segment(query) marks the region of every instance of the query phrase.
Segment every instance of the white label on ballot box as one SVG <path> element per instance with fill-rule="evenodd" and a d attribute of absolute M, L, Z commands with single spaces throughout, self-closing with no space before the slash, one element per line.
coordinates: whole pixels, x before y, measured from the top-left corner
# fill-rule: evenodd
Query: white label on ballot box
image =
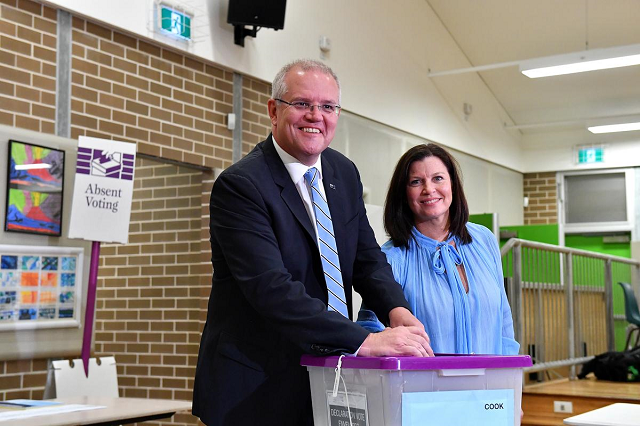
<path fill-rule="evenodd" d="M 350 393 L 338 392 L 334 398 L 332 391 L 327 391 L 328 416 L 329 426 L 368 426 L 367 418 L 366 395 L 362 393 Z M 348 421 L 351 416 L 351 423 Z"/>
<path fill-rule="evenodd" d="M 425 392 L 402 393 L 402 426 L 415 426 L 419 425 L 438 426 L 512 426 L 514 421 L 514 389 L 502 389 L 498 390 L 477 390 L 455 391 Z"/>

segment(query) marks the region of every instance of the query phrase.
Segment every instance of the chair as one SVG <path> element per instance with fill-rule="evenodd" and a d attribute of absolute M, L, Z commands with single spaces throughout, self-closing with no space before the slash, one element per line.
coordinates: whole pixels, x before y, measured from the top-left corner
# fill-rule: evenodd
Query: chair
<path fill-rule="evenodd" d="M 635 343 L 633 347 L 637 347 L 640 340 L 640 313 L 637 300 L 630 284 L 623 282 L 619 282 L 623 290 L 625 305 L 625 315 L 626 319 L 630 324 L 627 330 L 627 337 L 624 349 L 630 349 L 629 344 L 634 332 L 636 333 Z"/>
<path fill-rule="evenodd" d="M 45 398 L 59 398 L 79 396 L 100 396 L 119 397 L 117 375 L 116 362 L 114 357 L 89 358 L 89 376 L 86 378 L 82 359 L 50 361 L 51 365 L 49 371 L 49 375 L 45 389 Z"/>

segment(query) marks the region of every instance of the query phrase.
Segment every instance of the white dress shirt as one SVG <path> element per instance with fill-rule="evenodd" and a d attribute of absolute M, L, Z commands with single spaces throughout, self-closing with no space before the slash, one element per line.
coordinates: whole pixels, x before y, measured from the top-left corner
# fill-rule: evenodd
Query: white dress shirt
<path fill-rule="evenodd" d="M 274 146 L 277 152 L 292 180 L 302 200 L 316 235 L 316 240 L 319 246 L 318 234 L 316 224 L 315 212 L 314 211 L 310 185 L 305 180 L 304 175 L 311 167 L 315 167 L 318 171 L 319 186 L 320 192 L 326 201 L 326 195 L 322 181 L 322 168 L 320 155 L 314 165 L 310 166 L 305 165 L 282 149 L 272 135 Z"/>

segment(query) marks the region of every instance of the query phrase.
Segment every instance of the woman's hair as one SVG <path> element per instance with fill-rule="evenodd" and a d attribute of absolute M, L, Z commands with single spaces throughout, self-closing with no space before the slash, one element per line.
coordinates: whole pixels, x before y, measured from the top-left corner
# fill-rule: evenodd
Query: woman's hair
<path fill-rule="evenodd" d="M 428 157 L 434 156 L 440 159 L 446 167 L 451 179 L 452 202 L 449 208 L 448 226 L 450 234 L 457 237 L 464 245 L 473 241 L 466 227 L 469 216 L 468 204 L 465 197 L 458 163 L 445 149 L 434 143 L 417 145 L 407 151 L 398 161 L 391 180 L 385 203 L 384 214 L 384 226 L 394 245 L 408 247 L 409 238 L 412 237 L 412 229 L 415 222 L 413 213 L 409 206 L 407 199 L 407 186 L 411 165 L 416 161 L 420 161 Z"/>

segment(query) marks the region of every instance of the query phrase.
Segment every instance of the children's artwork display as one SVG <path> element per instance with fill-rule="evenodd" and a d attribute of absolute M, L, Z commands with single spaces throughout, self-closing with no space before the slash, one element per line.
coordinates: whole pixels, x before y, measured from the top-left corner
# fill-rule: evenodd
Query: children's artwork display
<path fill-rule="evenodd" d="M 9 155 L 5 231 L 32 233 L 53 236 L 61 236 L 61 226 L 63 197 L 64 163 L 65 151 L 12 140 L 9 143 Z"/>
<path fill-rule="evenodd" d="M 58 327 L 78 326 L 80 319 L 82 279 L 83 249 L 76 247 L 53 247 L 0 245 L 0 330 L 23 328 Z"/>

